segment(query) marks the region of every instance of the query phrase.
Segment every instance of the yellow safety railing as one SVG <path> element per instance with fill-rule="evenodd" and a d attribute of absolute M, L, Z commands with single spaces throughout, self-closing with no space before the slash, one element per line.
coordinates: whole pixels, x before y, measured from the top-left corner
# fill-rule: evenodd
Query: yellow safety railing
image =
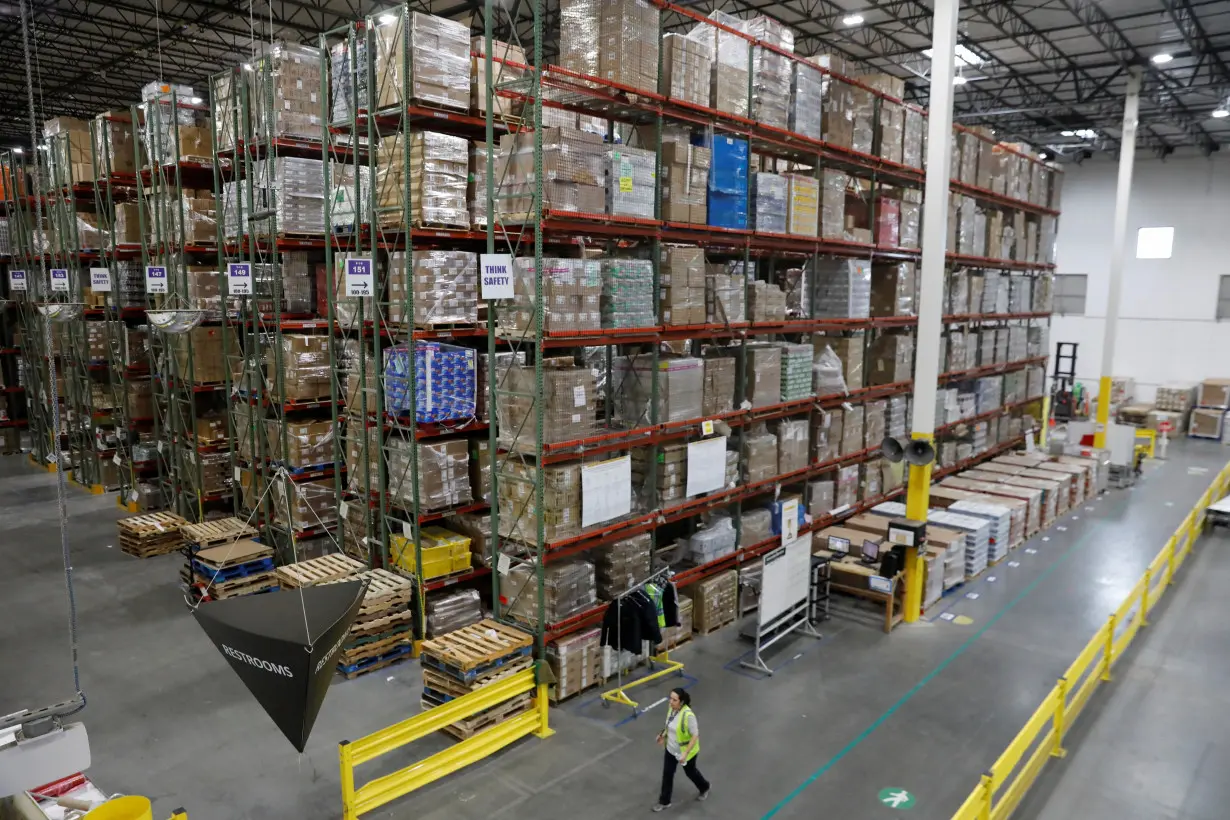
<path fill-rule="evenodd" d="M 546 739 L 552 733 L 548 726 L 548 703 L 545 684 L 536 684 L 534 669 L 528 669 L 354 741 L 344 741 L 339 745 L 344 820 L 356 820 L 360 816 L 490 755 L 528 734 Z M 373 760 L 457 722 L 499 705 L 527 692 L 536 692 L 533 708 L 521 714 L 505 720 L 420 761 L 355 787 L 355 767 Z"/>
<path fill-rule="evenodd" d="M 1224 497 L 1230 482 L 1229 462 L 1220 472 L 1117 609 L 1096 633 L 1052 689 L 1032 716 L 953 816 L 953 820 L 1006 820 L 1017 807 L 1050 758 L 1064 756 L 1063 738 L 1100 685 L 1111 679 L 1111 668 L 1127 649 L 1142 627 L 1148 625 L 1148 617 L 1188 556 L 1204 525 L 1207 506 Z"/>

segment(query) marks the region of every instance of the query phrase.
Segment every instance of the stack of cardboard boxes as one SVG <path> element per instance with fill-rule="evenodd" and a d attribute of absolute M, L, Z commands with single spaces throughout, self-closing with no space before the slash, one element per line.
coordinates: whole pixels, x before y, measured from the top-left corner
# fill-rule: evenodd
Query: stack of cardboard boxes
<path fill-rule="evenodd" d="M 544 403 L 543 443 L 578 440 L 593 434 L 597 396 L 593 372 L 587 367 L 576 367 L 571 356 L 544 359 L 541 399 Z M 518 449 L 534 447 L 536 435 L 535 367 L 511 361 L 498 363 L 501 389 L 507 392 L 496 406 L 501 440 L 504 445 Z"/>
<path fill-rule="evenodd" d="M 374 69 L 377 111 L 408 103 L 415 103 L 433 107 L 463 111 L 468 111 L 470 96 L 470 30 L 467 24 L 417 12 L 386 16 L 375 29 L 374 36 L 376 53 Z M 365 93 L 361 93 L 360 107 L 366 107 Z M 409 65 L 409 76 L 405 76 L 405 65 Z"/>
<path fill-rule="evenodd" d="M 663 175 L 662 186 L 662 219 L 668 222 L 704 225 L 707 218 L 707 186 L 711 162 L 711 149 L 679 141 L 663 142 L 660 163 Z"/>
<path fill-rule="evenodd" d="M 704 324 L 706 320 L 705 307 L 705 264 L 703 248 L 669 247 L 664 250 L 659 279 L 661 290 L 660 306 L 662 323 L 666 325 L 687 326 Z"/>

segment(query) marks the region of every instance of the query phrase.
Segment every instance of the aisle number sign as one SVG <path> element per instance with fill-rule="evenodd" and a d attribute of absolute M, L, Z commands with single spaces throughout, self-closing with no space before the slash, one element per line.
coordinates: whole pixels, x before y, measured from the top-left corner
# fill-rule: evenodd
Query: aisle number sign
<path fill-rule="evenodd" d="M 251 263 L 228 263 L 227 273 L 228 295 L 237 296 L 247 296 L 252 294 Z"/>
<path fill-rule="evenodd" d="M 480 266 L 481 298 L 485 300 L 496 299 L 514 299 L 513 272 L 513 257 L 509 254 L 480 254 Z"/>
<path fill-rule="evenodd" d="M 147 265 L 145 269 L 146 275 L 146 292 L 149 294 L 167 294 L 169 291 L 167 277 L 167 270 L 165 266 L 161 266 Z"/>
<path fill-rule="evenodd" d="M 60 292 L 67 293 L 69 289 L 68 269 L 50 269 L 51 288 L 52 292 Z"/>
<path fill-rule="evenodd" d="M 373 259 L 368 258 L 353 258 L 346 260 L 345 273 L 346 296 L 371 297 L 374 293 Z"/>
<path fill-rule="evenodd" d="M 109 269 L 105 267 L 90 267 L 90 287 L 93 292 L 109 292 L 112 290 Z"/>
<path fill-rule="evenodd" d="M 13 291 L 27 291 L 27 272 L 24 270 L 10 270 L 9 275 L 10 289 Z"/>

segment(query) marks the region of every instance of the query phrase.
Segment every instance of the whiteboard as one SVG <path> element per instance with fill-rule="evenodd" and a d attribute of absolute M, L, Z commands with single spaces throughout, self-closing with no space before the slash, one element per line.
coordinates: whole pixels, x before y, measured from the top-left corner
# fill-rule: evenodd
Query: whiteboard
<path fill-rule="evenodd" d="M 808 601 L 810 588 L 811 548 L 811 534 L 805 534 L 765 554 L 759 615 L 759 621 L 762 628 L 773 624 L 775 620 Z"/>

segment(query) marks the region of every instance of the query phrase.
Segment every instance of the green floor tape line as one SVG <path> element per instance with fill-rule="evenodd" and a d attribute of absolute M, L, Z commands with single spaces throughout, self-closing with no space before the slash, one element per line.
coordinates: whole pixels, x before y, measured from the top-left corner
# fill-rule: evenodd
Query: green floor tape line
<path fill-rule="evenodd" d="M 1094 534 L 1092 532 L 1082 536 L 1011 601 L 982 627 L 893 704 L 864 730 L 763 816 L 762 820 L 774 817 L 806 789 L 858 746 L 927 684 L 936 677 L 1030 593 L 1056 569 L 1060 566 Z"/>

